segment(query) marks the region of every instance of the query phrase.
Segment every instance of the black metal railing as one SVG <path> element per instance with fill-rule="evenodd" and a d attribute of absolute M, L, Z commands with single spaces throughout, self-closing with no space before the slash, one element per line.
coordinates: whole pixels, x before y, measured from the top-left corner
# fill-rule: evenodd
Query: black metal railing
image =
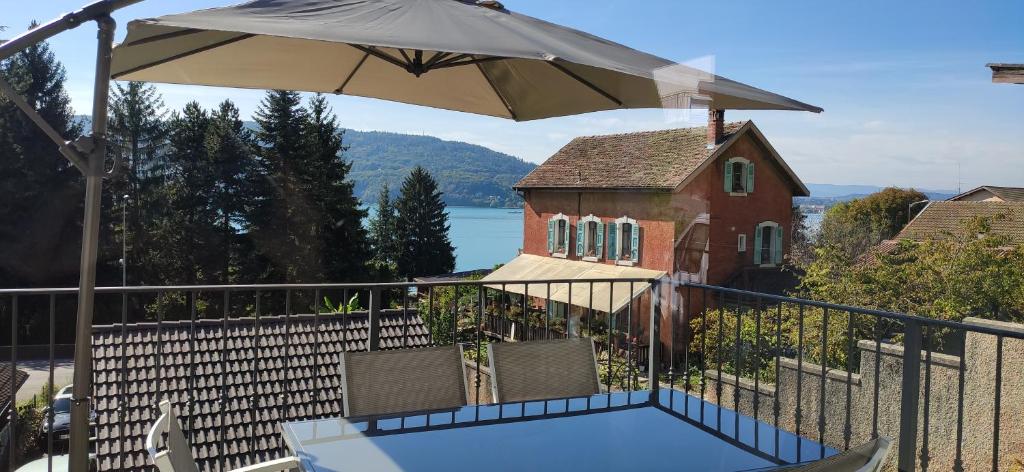
<path fill-rule="evenodd" d="M 489 281 L 223 286 L 114 287 L 97 289 L 92 368 L 95 455 L 102 470 L 149 468 L 141 442 L 162 398 L 175 404 L 199 463 L 213 471 L 271 459 L 281 453 L 279 422 L 341 415 L 337 355 L 348 350 L 400 349 L 463 343 L 472 398 L 481 404 L 489 401 L 487 354 L 488 344 L 584 335 L 595 339 L 603 388 L 609 391 L 672 388 L 688 393 L 701 405 L 714 404 L 745 414 L 775 428 L 776 452 L 781 429 L 820 443 L 819 453 L 798 458 L 810 461 L 826 455 L 826 446 L 842 451 L 881 434 L 897 439 L 900 470 L 963 470 L 984 465 L 994 471 L 1009 464 L 1004 442 L 1017 441 L 1006 421 L 1020 406 L 1006 402 L 1002 384 L 1007 373 L 1019 379 L 1020 366 L 1005 367 L 1004 344 L 1024 341 L 1024 329 L 947 321 L 662 279 L 598 279 L 588 280 Z M 10 333 L 8 345 L 0 347 L 13 373 L 28 356 L 49 364 L 43 381 L 46 410 L 19 419 L 18 408 L 9 408 L 9 438 L 32 435 L 36 444 L 10 443 L 6 466 L 11 469 L 35 457 L 62 453 L 62 437 L 55 425 L 53 393 L 60 386 L 55 364 L 63 345 L 72 343 L 76 289 L 0 289 L 0 326 Z M 978 451 L 978 421 L 966 425 L 964 417 L 987 403 L 982 435 L 991 439 L 984 454 Z M 984 351 L 992 376 L 964 359 Z M 991 379 L 979 395 L 964 395 L 978 378 Z M 727 429 L 739 435 L 739 415 L 732 415 Z M 724 431 L 720 408 L 714 410 L 720 432 Z M 951 437 L 936 438 L 935 431 L 955 431 Z M 680 406 L 690 416 L 690 400 Z M 704 423 L 704 407 L 696 413 Z"/>

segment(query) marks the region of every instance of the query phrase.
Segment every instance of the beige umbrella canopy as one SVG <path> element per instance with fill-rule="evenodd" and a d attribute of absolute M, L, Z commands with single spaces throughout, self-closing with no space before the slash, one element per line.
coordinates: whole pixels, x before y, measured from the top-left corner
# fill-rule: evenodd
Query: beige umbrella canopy
<path fill-rule="evenodd" d="M 130 22 L 126 40 L 115 48 L 112 70 L 114 79 L 264 89 L 286 89 L 363 96 L 524 121 L 610 109 L 708 107 L 722 109 L 770 109 L 821 112 L 820 108 L 650 55 L 592 35 L 506 10 L 497 1 L 468 2 L 457 0 L 257 0 L 244 4 Z"/>

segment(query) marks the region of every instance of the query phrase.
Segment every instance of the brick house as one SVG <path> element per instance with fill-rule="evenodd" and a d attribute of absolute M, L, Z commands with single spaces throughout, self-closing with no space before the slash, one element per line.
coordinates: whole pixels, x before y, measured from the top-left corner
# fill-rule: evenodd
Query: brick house
<path fill-rule="evenodd" d="M 1002 202 L 1024 202 L 1024 188 L 1016 187 L 1011 187 L 989 186 L 985 185 L 972 189 L 950 198 L 949 201 Z"/>
<path fill-rule="evenodd" d="M 535 265 L 565 266 L 558 273 L 571 275 L 592 264 L 605 267 L 604 275 L 636 276 L 628 270 L 639 269 L 684 280 L 720 286 L 744 270 L 777 270 L 783 263 L 790 245 L 793 197 L 810 195 L 805 186 L 752 121 L 725 123 L 723 111 L 709 112 L 709 126 L 575 138 L 513 187 L 525 197 L 523 254 L 508 264 L 515 269 L 499 269 L 489 277 L 496 280 L 530 273 L 519 266 Z M 649 310 L 640 307 L 641 318 Z M 574 296 L 571 305 L 580 305 Z"/>

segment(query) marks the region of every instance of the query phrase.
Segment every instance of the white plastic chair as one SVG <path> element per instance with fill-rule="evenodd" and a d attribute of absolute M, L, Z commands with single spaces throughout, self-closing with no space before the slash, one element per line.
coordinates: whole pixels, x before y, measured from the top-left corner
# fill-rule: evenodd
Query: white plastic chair
<path fill-rule="evenodd" d="M 191 453 L 191 448 L 182 431 L 176 416 L 172 410 L 170 402 L 165 400 L 160 403 L 159 407 L 162 414 L 153 424 L 146 438 L 146 447 L 152 461 L 160 472 L 197 472 L 199 469 Z M 300 463 L 297 457 L 286 457 L 236 469 L 231 472 L 273 472 L 295 470 L 300 469 Z M 164 448 L 158 451 L 159 446 Z"/>

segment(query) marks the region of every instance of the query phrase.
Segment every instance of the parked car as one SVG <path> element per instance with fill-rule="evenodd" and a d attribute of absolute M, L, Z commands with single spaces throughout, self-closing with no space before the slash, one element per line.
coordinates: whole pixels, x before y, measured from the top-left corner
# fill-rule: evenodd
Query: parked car
<path fill-rule="evenodd" d="M 71 384 L 60 389 L 54 397 L 52 407 L 53 416 L 52 429 L 51 431 L 49 421 L 50 407 L 44 408 L 41 422 L 38 433 L 38 443 L 45 449 L 47 442 L 47 433 L 52 431 L 54 442 L 63 444 L 69 439 L 70 425 L 71 419 L 70 412 L 72 400 Z M 90 430 L 95 423 L 96 417 L 95 411 L 90 411 Z"/>

